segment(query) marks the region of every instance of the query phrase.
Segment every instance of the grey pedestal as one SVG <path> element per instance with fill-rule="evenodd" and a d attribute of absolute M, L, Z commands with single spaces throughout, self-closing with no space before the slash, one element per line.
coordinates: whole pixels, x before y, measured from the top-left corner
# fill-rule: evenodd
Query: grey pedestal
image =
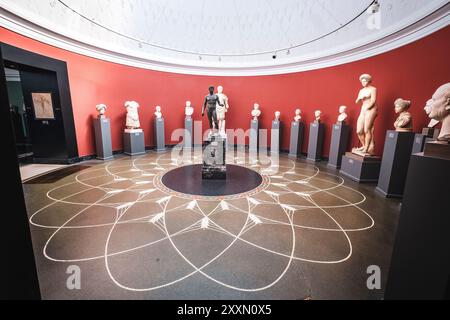
<path fill-rule="evenodd" d="M 112 146 L 111 140 L 110 119 L 105 118 L 103 119 L 94 119 L 94 126 L 96 146 L 97 159 L 104 160 L 108 160 L 113 159 Z"/>
<path fill-rule="evenodd" d="M 387 284 L 385 292 L 385 299 L 389 300 L 394 299 L 410 300 L 417 299 L 450 299 L 450 220 L 448 194 L 448 183 L 450 179 L 450 160 L 430 157 L 419 154 L 411 155 L 405 190 L 399 220 Z"/>
<path fill-rule="evenodd" d="M 303 122 L 302 122 L 293 121 L 291 125 L 290 149 L 289 153 L 289 157 L 294 157 L 296 158 L 301 157 L 302 153 L 302 149 L 304 137 L 304 131 L 305 127 Z"/>
<path fill-rule="evenodd" d="M 218 135 L 212 135 L 209 139 L 205 140 L 205 147 L 203 153 L 202 180 L 225 180 L 227 175 L 226 164 L 226 140 Z"/>
<path fill-rule="evenodd" d="M 428 142 L 432 140 L 432 139 L 425 135 L 421 134 L 415 134 L 413 146 L 412 150 L 412 154 L 420 153 L 423 152 L 426 142 Z"/>
<path fill-rule="evenodd" d="M 415 133 L 409 132 L 397 132 L 391 130 L 387 132 L 384 148 L 383 156 L 377 190 L 387 197 L 401 198 L 403 194 L 406 178 L 414 140 Z"/>
<path fill-rule="evenodd" d="M 125 154 L 133 156 L 143 154 L 145 154 L 145 150 L 144 133 L 142 132 L 130 133 L 124 132 L 123 136 L 124 140 L 124 150 Z"/>
<path fill-rule="evenodd" d="M 192 149 L 193 145 L 193 122 L 192 118 L 186 118 L 185 121 L 185 127 L 184 136 L 183 143 L 184 141 L 183 147 L 188 150 Z"/>
<path fill-rule="evenodd" d="M 278 154 L 280 151 L 280 147 L 281 127 L 281 122 L 279 121 L 272 121 L 271 140 L 271 150 L 270 148 L 271 153 L 273 153 Z"/>
<path fill-rule="evenodd" d="M 345 176 L 355 181 L 360 183 L 369 182 L 377 182 L 379 177 L 381 164 L 381 159 L 378 157 L 364 157 L 348 152 L 342 157 L 342 161 L 340 173 Z"/>
<path fill-rule="evenodd" d="M 310 133 L 309 138 L 308 151 L 307 160 L 317 162 L 322 160 L 323 144 L 324 136 L 324 132 L 325 128 L 323 123 L 315 122 L 310 124 Z"/>
<path fill-rule="evenodd" d="M 162 152 L 166 150 L 165 143 L 165 135 L 164 124 L 164 120 L 165 119 L 161 118 L 160 119 L 156 118 L 155 121 L 154 126 L 154 130 L 156 146 L 156 151 L 158 152 Z"/>
<path fill-rule="evenodd" d="M 346 153 L 348 145 L 350 130 L 349 126 L 344 124 L 334 124 L 333 127 L 332 137 L 331 142 L 329 159 L 328 166 L 337 169 L 341 168 L 342 158 L 345 153 Z"/>
<path fill-rule="evenodd" d="M 259 128 L 259 124 L 258 120 L 252 120 L 250 125 L 249 150 L 250 152 L 254 153 L 258 151 L 258 140 Z"/>

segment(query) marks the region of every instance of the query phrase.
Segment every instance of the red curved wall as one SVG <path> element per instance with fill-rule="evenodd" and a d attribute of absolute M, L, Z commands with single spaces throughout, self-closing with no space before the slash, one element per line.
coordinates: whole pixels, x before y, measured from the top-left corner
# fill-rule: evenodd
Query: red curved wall
<path fill-rule="evenodd" d="M 196 108 L 195 120 L 201 119 L 199 108 L 210 85 L 222 85 L 230 99 L 231 108 L 227 116 L 227 128 L 248 128 L 254 103 L 258 102 L 263 110 L 262 127 L 269 128 L 275 111 L 280 109 L 286 129 L 283 134 L 282 149 L 289 149 L 289 125 L 296 107 L 300 106 L 306 123 L 313 121 L 315 109 L 322 109 L 327 128 L 324 155 L 328 155 L 331 136 L 331 126 L 336 120 L 338 106 L 347 104 L 352 130 L 352 147 L 358 143 L 354 128 L 360 108 L 355 102 L 360 86 L 358 78 L 363 73 L 370 73 L 378 90 L 378 104 L 381 111 L 376 124 L 377 153 L 381 155 L 386 131 L 392 128 L 395 117 L 392 103 L 399 97 L 412 101 L 411 113 L 414 117 L 414 131 L 419 132 L 429 121 L 422 110 L 426 102 L 440 85 L 450 81 L 450 26 L 425 38 L 387 53 L 344 65 L 317 70 L 283 75 L 244 77 L 222 77 L 186 75 L 153 71 L 116 64 L 91 58 L 53 47 L 0 28 L 0 41 L 18 47 L 67 62 L 79 152 L 80 156 L 95 154 L 92 119 L 96 114 L 95 105 L 102 102 L 108 105 L 108 115 L 111 119 L 113 150 L 121 150 L 125 115 L 124 102 L 132 99 L 140 103 L 141 124 L 146 134 L 146 146 L 153 146 L 153 112 L 156 105 L 162 105 L 166 123 L 166 143 L 176 143 L 169 140 L 172 130 L 183 126 L 185 100 L 191 100 Z M 205 129 L 207 124 L 204 118 Z"/>

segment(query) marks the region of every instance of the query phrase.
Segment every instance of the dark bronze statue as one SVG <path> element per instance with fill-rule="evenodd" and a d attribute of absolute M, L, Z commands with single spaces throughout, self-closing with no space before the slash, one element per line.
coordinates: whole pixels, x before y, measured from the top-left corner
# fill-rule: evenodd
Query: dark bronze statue
<path fill-rule="evenodd" d="M 209 89 L 210 94 L 205 97 L 204 105 L 202 111 L 202 115 L 203 117 L 205 113 L 205 109 L 207 106 L 207 114 L 211 131 L 214 127 L 214 129 L 218 129 L 219 128 L 216 110 L 217 103 L 221 106 L 224 106 L 219 102 L 219 98 L 214 92 L 215 89 L 212 85 Z"/>

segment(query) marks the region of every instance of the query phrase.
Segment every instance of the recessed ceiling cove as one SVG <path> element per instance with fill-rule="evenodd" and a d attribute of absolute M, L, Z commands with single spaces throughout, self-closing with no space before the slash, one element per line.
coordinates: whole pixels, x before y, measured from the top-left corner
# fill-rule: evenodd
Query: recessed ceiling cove
<path fill-rule="evenodd" d="M 205 74 L 260 74 L 281 73 L 318 68 L 360 59 L 363 51 L 365 56 L 379 53 L 379 51 L 367 52 L 371 44 L 380 49 L 380 41 L 392 42 L 392 36 L 419 23 L 422 31 L 425 23 L 429 33 L 448 24 L 448 0 L 378 0 L 379 8 L 374 0 L 185 0 L 0 0 L 2 25 L 38 39 L 66 49 L 117 62 L 168 71 Z M 447 14 L 441 14 L 446 8 Z"/>

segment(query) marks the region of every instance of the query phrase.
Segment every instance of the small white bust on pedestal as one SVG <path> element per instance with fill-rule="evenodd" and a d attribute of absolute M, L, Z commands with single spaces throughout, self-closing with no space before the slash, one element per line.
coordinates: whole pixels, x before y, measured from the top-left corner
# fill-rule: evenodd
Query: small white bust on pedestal
<path fill-rule="evenodd" d="M 302 118 L 301 113 L 301 109 L 296 109 L 295 114 L 294 121 L 296 122 L 300 122 Z"/>
<path fill-rule="evenodd" d="M 191 119 L 192 116 L 194 112 L 194 108 L 191 106 L 191 102 L 190 101 L 186 101 L 185 115 L 187 119 Z"/>
<path fill-rule="evenodd" d="M 322 112 L 320 110 L 316 110 L 318 111 L 315 111 L 315 122 L 319 123 L 321 119 Z"/>
<path fill-rule="evenodd" d="M 345 106 L 340 106 L 339 111 L 339 115 L 337 121 L 338 124 L 345 124 L 345 122 L 348 117 L 347 112 L 346 114 L 347 107 Z"/>
<path fill-rule="evenodd" d="M 431 112 L 433 103 L 433 99 L 429 99 L 431 100 L 428 100 L 424 109 L 427 115 L 429 116 Z M 427 127 L 430 128 L 434 128 L 438 125 L 440 121 L 433 119 L 431 119 L 431 120 Z"/>
<path fill-rule="evenodd" d="M 162 119 L 162 115 L 161 108 L 160 106 L 156 106 L 155 110 L 156 110 L 154 114 L 157 120 L 158 119 Z"/>
<path fill-rule="evenodd" d="M 281 112 L 280 111 L 276 111 L 275 113 L 275 117 L 274 121 L 279 122 L 280 120 Z"/>
<path fill-rule="evenodd" d="M 139 105 L 137 102 L 133 101 L 128 101 L 124 103 L 127 111 L 126 122 L 126 127 L 125 132 L 128 133 L 139 133 L 144 131 L 140 128 L 140 124 L 138 111 Z"/>
<path fill-rule="evenodd" d="M 107 109 L 107 106 L 104 104 L 99 104 L 96 107 L 97 112 L 98 110 L 98 117 L 99 119 L 103 119 L 105 118 L 105 114 Z"/>
<path fill-rule="evenodd" d="M 259 104 L 255 103 L 254 105 L 254 109 L 252 110 L 251 114 L 253 118 L 253 120 L 257 121 L 259 117 L 261 114 L 261 110 L 258 108 L 260 108 Z"/>

